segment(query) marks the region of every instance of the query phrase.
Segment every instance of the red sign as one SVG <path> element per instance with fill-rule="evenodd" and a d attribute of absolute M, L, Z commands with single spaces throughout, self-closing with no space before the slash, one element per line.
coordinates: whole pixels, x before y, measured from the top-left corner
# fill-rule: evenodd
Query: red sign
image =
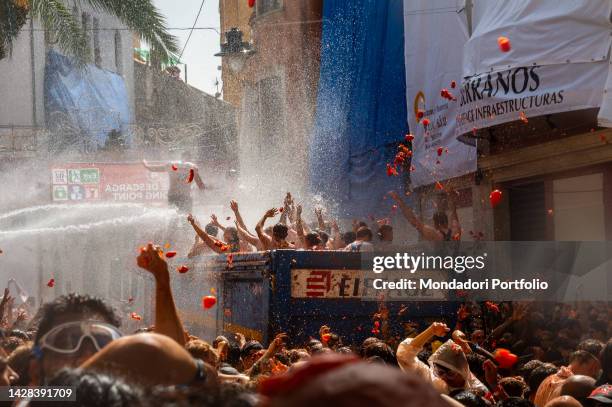
<path fill-rule="evenodd" d="M 168 176 L 165 172 L 150 172 L 140 163 L 129 164 L 101 163 L 66 163 L 54 165 L 51 169 L 52 181 L 52 201 L 79 202 L 103 201 L 124 202 L 167 202 Z"/>

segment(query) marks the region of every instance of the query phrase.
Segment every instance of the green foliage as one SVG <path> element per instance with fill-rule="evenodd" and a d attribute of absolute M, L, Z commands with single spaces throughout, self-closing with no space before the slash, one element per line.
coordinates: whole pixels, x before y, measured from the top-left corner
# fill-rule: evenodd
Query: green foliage
<path fill-rule="evenodd" d="M 10 52 L 12 45 L 25 21 L 27 15 L 40 19 L 43 28 L 53 33 L 58 45 L 68 54 L 75 57 L 81 62 L 87 62 L 90 55 L 87 40 L 87 33 L 83 32 L 81 24 L 72 14 L 60 0 L 20 0 L 28 6 L 24 7 L 17 6 L 17 0 L 0 0 L 0 59 L 4 57 L 7 50 Z M 142 40 L 148 43 L 151 49 L 151 56 L 155 58 L 155 63 L 163 64 L 176 58 L 178 51 L 178 40 L 168 32 L 164 18 L 150 0 L 80 0 L 92 6 L 96 10 L 114 15 L 131 30 L 139 35 Z"/>

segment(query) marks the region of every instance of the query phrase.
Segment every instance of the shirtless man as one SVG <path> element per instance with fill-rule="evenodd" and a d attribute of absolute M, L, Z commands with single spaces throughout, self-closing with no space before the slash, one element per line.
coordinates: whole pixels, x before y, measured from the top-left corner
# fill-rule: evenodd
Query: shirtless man
<path fill-rule="evenodd" d="M 189 181 L 191 169 L 194 174 L 193 180 L 199 189 L 203 190 L 205 186 L 199 174 L 198 167 L 193 163 L 186 161 L 186 154 L 183 154 L 181 161 L 172 161 L 165 164 L 160 164 L 152 165 L 143 159 L 143 164 L 149 171 L 156 172 L 167 172 L 169 177 L 168 204 L 177 208 L 180 212 L 189 213 L 192 211 L 193 201 L 191 191 L 192 185 Z"/>
<path fill-rule="evenodd" d="M 435 241 L 443 241 L 460 240 L 461 234 L 461 228 L 456 209 L 456 204 L 454 198 L 454 191 L 449 191 L 450 223 L 447 214 L 443 211 L 436 212 L 433 216 L 433 226 L 424 223 L 415 215 L 413 211 L 400 197 L 397 192 L 390 192 L 389 195 L 398 205 L 402 213 L 409 223 L 415 227 L 424 240 Z"/>

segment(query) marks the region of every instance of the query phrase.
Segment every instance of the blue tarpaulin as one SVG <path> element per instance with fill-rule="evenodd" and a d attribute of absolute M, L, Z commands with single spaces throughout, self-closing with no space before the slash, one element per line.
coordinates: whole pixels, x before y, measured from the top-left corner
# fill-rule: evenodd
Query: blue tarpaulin
<path fill-rule="evenodd" d="M 47 55 L 44 86 L 45 94 L 45 112 L 47 123 L 51 128 L 55 126 L 60 127 L 64 134 L 77 133 L 88 146 L 93 149 L 104 146 L 110 132 L 115 130 L 125 134 L 126 127 L 130 122 L 130 112 L 128 95 L 123 78 L 118 74 L 90 65 L 79 67 L 69 58 L 51 50 Z"/>
<path fill-rule="evenodd" d="M 310 186 L 312 192 L 337 203 L 340 217 L 362 217 L 389 213 L 389 208 L 384 205 L 383 195 L 391 189 L 401 190 L 401 177 L 387 177 L 386 172 L 386 163 L 391 163 L 397 151 L 397 142 L 402 140 L 407 131 L 407 116 L 404 53 L 403 0 L 359 0 L 348 2 L 344 0 L 326 0 L 324 4 L 319 87 L 317 110 L 310 151 Z"/>

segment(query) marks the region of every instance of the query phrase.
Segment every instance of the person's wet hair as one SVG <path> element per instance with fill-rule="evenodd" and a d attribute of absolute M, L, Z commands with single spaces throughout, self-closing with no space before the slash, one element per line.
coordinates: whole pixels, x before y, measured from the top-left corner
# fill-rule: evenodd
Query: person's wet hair
<path fill-rule="evenodd" d="M 257 399 L 254 394 L 243 387 L 235 384 L 227 383 L 225 384 L 220 384 L 217 388 L 204 391 L 198 388 L 190 386 L 157 386 L 152 389 L 150 394 L 147 399 L 148 405 L 152 407 L 192 407 L 190 406 L 213 407 L 221 406 L 230 407 L 255 407 L 257 404 Z"/>
<path fill-rule="evenodd" d="M 381 341 L 366 346 L 363 352 L 363 357 L 367 359 L 373 357 L 377 357 L 381 359 L 385 364 L 396 367 L 399 366 L 397 360 L 395 353 L 391 347 L 385 343 Z"/>
<path fill-rule="evenodd" d="M 521 376 L 515 376 L 513 377 L 504 377 L 499 380 L 499 384 L 504 390 L 509 397 L 524 397 L 525 394 L 528 388 L 527 384 Z"/>
<path fill-rule="evenodd" d="M 315 232 L 317 232 L 321 240 L 324 245 L 329 241 L 329 236 L 327 232 L 322 230 L 318 230 Z"/>
<path fill-rule="evenodd" d="M 310 232 L 304 237 L 308 248 L 319 245 L 322 242 L 319 236 L 316 232 Z"/>
<path fill-rule="evenodd" d="M 119 327 L 121 323 L 119 318 L 113 309 L 103 300 L 99 298 L 71 293 L 57 298 L 51 302 L 44 304 L 41 308 L 41 316 L 34 342 L 37 346 L 42 337 L 54 327 L 57 319 L 63 315 L 68 314 L 72 314 L 77 316 L 84 321 L 96 316 L 101 316 L 105 322 L 117 327 Z"/>
<path fill-rule="evenodd" d="M 466 407 L 487 407 L 488 405 L 481 397 L 477 395 L 470 391 L 460 390 L 460 391 L 451 395 L 452 398 L 460 403 Z"/>
<path fill-rule="evenodd" d="M 342 239 L 345 245 L 347 245 L 354 242 L 356 240 L 356 236 L 355 232 L 349 231 L 347 232 L 346 232 L 342 235 Z"/>
<path fill-rule="evenodd" d="M 277 224 L 273 226 L 272 233 L 274 237 L 281 240 L 286 238 L 288 234 L 288 228 L 285 224 L 278 223 Z"/>
<path fill-rule="evenodd" d="M 426 349 L 422 349 L 417 355 L 418 360 L 426 364 L 428 364 L 428 361 L 432 354 L 432 352 Z"/>
<path fill-rule="evenodd" d="M 103 407 L 111 406 L 116 407 L 146 406 L 147 404 L 144 399 L 144 394 L 140 387 L 132 383 L 127 383 L 123 380 L 114 376 L 96 372 L 65 368 L 59 371 L 49 382 L 49 386 L 63 386 L 74 387 L 77 402 L 68 404 L 76 406 Z"/>
<path fill-rule="evenodd" d="M 214 225 L 211 223 L 210 223 L 206 225 L 204 230 L 205 230 L 206 233 L 214 237 L 217 237 L 218 233 L 218 227 Z"/>
<path fill-rule="evenodd" d="M 596 357 L 598 357 L 603 349 L 604 345 L 601 341 L 594 339 L 586 339 L 581 341 L 576 348 L 577 351 L 584 351 Z"/>
<path fill-rule="evenodd" d="M 219 356 L 216 350 L 208 343 L 202 340 L 196 339 L 198 340 L 192 340 L 186 343 L 185 347 L 188 352 L 196 359 L 200 359 L 209 364 L 215 367 L 219 366 Z"/>
<path fill-rule="evenodd" d="M 527 382 L 530 389 L 536 389 L 532 391 L 537 391 L 538 388 L 543 381 L 549 376 L 558 372 L 559 368 L 554 365 L 549 363 L 546 363 L 542 365 L 535 368 L 531 373 Z"/>
<path fill-rule="evenodd" d="M 359 355 L 363 357 L 365 353 L 365 349 L 369 346 L 375 343 L 380 342 L 380 339 L 376 337 L 369 337 L 365 339 L 364 339 L 360 347 L 359 351 Z"/>
<path fill-rule="evenodd" d="M 366 239 L 371 240 L 372 238 L 372 233 L 370 229 L 367 227 L 363 226 L 359 228 L 356 234 L 356 238 L 359 239 Z"/>

